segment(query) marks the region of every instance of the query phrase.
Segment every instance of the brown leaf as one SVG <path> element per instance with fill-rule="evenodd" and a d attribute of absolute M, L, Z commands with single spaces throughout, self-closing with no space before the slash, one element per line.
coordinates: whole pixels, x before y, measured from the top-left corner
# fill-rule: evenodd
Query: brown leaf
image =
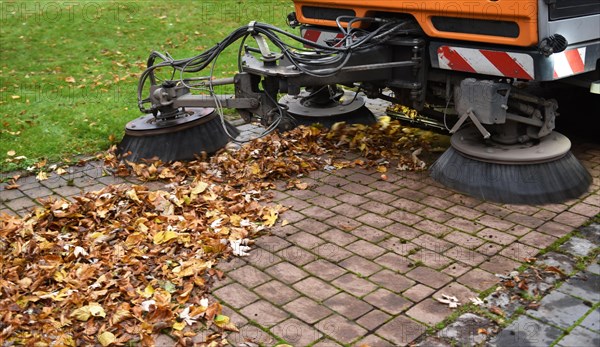
<path fill-rule="evenodd" d="M 490 312 L 492 313 L 500 316 L 503 317 L 505 316 L 505 312 L 503 310 L 496 306 L 491 306 L 489 309 Z"/>

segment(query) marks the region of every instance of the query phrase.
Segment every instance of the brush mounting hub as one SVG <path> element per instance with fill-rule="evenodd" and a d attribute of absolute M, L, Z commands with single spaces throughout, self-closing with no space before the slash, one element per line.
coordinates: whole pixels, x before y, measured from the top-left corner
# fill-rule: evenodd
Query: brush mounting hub
<path fill-rule="evenodd" d="M 524 143 L 510 144 L 504 144 L 493 141 L 482 141 L 481 134 L 476 128 L 469 127 L 458 131 L 451 137 L 451 146 L 464 155 L 477 160 L 485 162 L 507 164 L 532 164 L 548 162 L 555 160 L 562 157 L 569 152 L 571 145 L 570 140 L 565 136 L 555 131 L 540 139 Z"/>
<path fill-rule="evenodd" d="M 125 131 L 127 135 L 136 136 L 142 136 L 172 133 L 185 129 L 190 128 L 209 121 L 218 115 L 213 108 L 185 108 L 177 117 L 161 118 L 160 114 L 156 117 L 151 114 L 147 114 L 131 121 L 126 124 Z"/>

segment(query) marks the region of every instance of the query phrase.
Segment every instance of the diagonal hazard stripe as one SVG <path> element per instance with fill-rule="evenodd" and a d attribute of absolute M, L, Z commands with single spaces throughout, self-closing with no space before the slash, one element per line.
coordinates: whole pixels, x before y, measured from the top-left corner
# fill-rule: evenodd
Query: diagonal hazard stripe
<path fill-rule="evenodd" d="M 566 51 L 565 50 L 565 54 L 573 72 L 574 73 L 579 73 L 584 71 L 585 65 L 578 50 L 579 49 L 574 49 Z"/>
<path fill-rule="evenodd" d="M 447 46 L 442 46 L 438 48 L 438 56 L 440 60 L 440 64 L 446 64 L 450 69 L 462 71 L 475 73 L 476 71 L 460 54 L 451 48 Z"/>
<path fill-rule="evenodd" d="M 484 50 L 480 50 L 481 53 L 501 72 L 504 76 L 520 78 L 529 80 L 533 80 L 533 78 L 515 59 L 505 52 L 492 51 Z"/>

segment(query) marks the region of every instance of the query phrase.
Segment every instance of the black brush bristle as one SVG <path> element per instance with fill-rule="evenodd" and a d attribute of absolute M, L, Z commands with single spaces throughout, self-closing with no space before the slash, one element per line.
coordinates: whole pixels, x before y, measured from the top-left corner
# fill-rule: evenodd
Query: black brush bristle
<path fill-rule="evenodd" d="M 451 147 L 430 168 L 430 176 L 440 183 L 452 189 L 484 200 L 502 203 L 519 204 L 540 204 L 557 203 L 579 197 L 587 191 L 592 181 L 592 177 L 574 155 L 570 152 L 559 159 L 545 163 L 520 165 L 491 163 L 479 161 L 465 156 Z"/>
<path fill-rule="evenodd" d="M 145 159 L 159 158 L 162 162 L 179 161 L 187 161 L 192 160 L 203 153 L 212 154 L 224 147 L 231 140 L 224 130 L 219 117 L 215 117 L 203 123 L 192 127 L 156 135 L 137 136 L 126 134 L 118 146 L 117 149 L 119 155 L 127 160 L 134 162 L 138 162 Z M 235 137 L 240 134 L 238 129 L 229 123 L 225 121 L 229 134 Z"/>

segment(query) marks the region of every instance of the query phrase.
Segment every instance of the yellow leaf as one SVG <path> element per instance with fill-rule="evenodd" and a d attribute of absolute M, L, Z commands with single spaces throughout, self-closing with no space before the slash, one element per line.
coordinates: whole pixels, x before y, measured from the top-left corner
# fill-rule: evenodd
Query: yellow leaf
<path fill-rule="evenodd" d="M 17 153 L 13 150 L 9 150 L 7 153 L 8 156 L 15 156 L 16 154 Z"/>
<path fill-rule="evenodd" d="M 155 291 L 152 285 L 150 284 L 148 284 L 145 288 L 143 292 L 138 288 L 136 292 L 145 298 L 149 298 L 152 297 Z"/>
<path fill-rule="evenodd" d="M 387 172 L 387 167 L 382 165 L 381 165 L 377 167 L 376 170 L 381 173 L 383 173 Z"/>
<path fill-rule="evenodd" d="M 105 311 L 104 310 L 101 305 L 95 302 L 92 302 L 88 304 L 89 311 L 92 316 L 96 317 L 100 317 L 104 318 L 106 315 Z"/>
<path fill-rule="evenodd" d="M 389 116 L 383 116 L 378 118 L 378 123 L 380 124 L 380 128 L 383 130 L 387 128 L 389 126 L 391 119 Z"/>
<path fill-rule="evenodd" d="M 169 241 L 178 237 L 177 233 L 171 230 L 164 230 L 159 232 L 154 236 L 153 241 L 155 245 L 157 245 L 168 242 Z"/>
<path fill-rule="evenodd" d="M 172 327 L 174 329 L 180 331 L 184 329 L 186 325 L 185 321 L 180 321 L 182 322 L 175 322 Z"/>
<path fill-rule="evenodd" d="M 108 346 L 116 341 L 116 337 L 111 332 L 105 331 L 98 336 L 98 340 L 101 345 L 105 347 Z"/>
<path fill-rule="evenodd" d="M 12 95 L 11 97 L 14 101 L 14 99 L 18 99 L 21 97 L 18 95 Z"/>
<path fill-rule="evenodd" d="M 229 219 L 230 223 L 234 226 L 240 226 L 241 220 L 242 220 L 241 216 L 237 215 L 238 214 L 234 214 L 229 217 Z"/>
<path fill-rule="evenodd" d="M 70 315 L 70 317 L 73 317 L 78 320 L 83 321 L 87 321 L 91 316 L 91 314 L 88 306 L 84 306 L 74 310 Z"/>
<path fill-rule="evenodd" d="M 139 203 L 141 203 L 141 201 L 138 197 L 136 191 L 133 189 L 129 189 L 125 194 L 129 199 Z"/>
<path fill-rule="evenodd" d="M 295 187 L 300 190 L 306 190 L 308 187 L 308 183 L 304 182 L 299 182 L 295 184 Z"/>
<path fill-rule="evenodd" d="M 65 78 L 65 82 L 70 83 L 76 83 L 76 79 L 75 81 L 74 77 L 70 76 Z"/>
<path fill-rule="evenodd" d="M 263 217 L 264 221 L 265 219 L 264 225 L 269 226 L 273 226 L 275 223 L 278 217 L 278 212 L 272 209 L 270 209 L 268 214 L 265 214 Z"/>
<path fill-rule="evenodd" d="M 53 275 L 53 279 L 58 282 L 62 282 L 65 278 L 67 275 L 65 271 L 63 270 L 58 270 L 60 271 L 56 271 Z"/>
<path fill-rule="evenodd" d="M 288 225 L 289 223 L 289 221 L 285 219 L 284 219 L 281 224 L 282 227 Z"/>
<path fill-rule="evenodd" d="M 261 170 L 258 164 L 257 163 L 253 163 L 250 168 L 253 175 L 257 175 L 261 173 Z"/>
<path fill-rule="evenodd" d="M 201 181 L 200 181 L 193 187 L 191 192 L 193 195 L 197 195 L 203 193 L 206 189 L 208 187 L 208 183 Z"/>
<path fill-rule="evenodd" d="M 36 177 L 37 180 L 40 181 L 47 180 L 48 178 L 47 173 L 43 171 L 40 171 Z"/>
<path fill-rule="evenodd" d="M 110 325 L 114 325 L 122 321 L 131 317 L 132 317 L 131 313 L 127 310 L 119 308 L 116 311 L 112 316 L 109 321 Z"/>
<path fill-rule="evenodd" d="M 222 327 L 229 323 L 230 322 L 230 318 L 228 316 L 222 315 L 217 315 L 214 319 L 215 324 L 220 327 Z"/>

